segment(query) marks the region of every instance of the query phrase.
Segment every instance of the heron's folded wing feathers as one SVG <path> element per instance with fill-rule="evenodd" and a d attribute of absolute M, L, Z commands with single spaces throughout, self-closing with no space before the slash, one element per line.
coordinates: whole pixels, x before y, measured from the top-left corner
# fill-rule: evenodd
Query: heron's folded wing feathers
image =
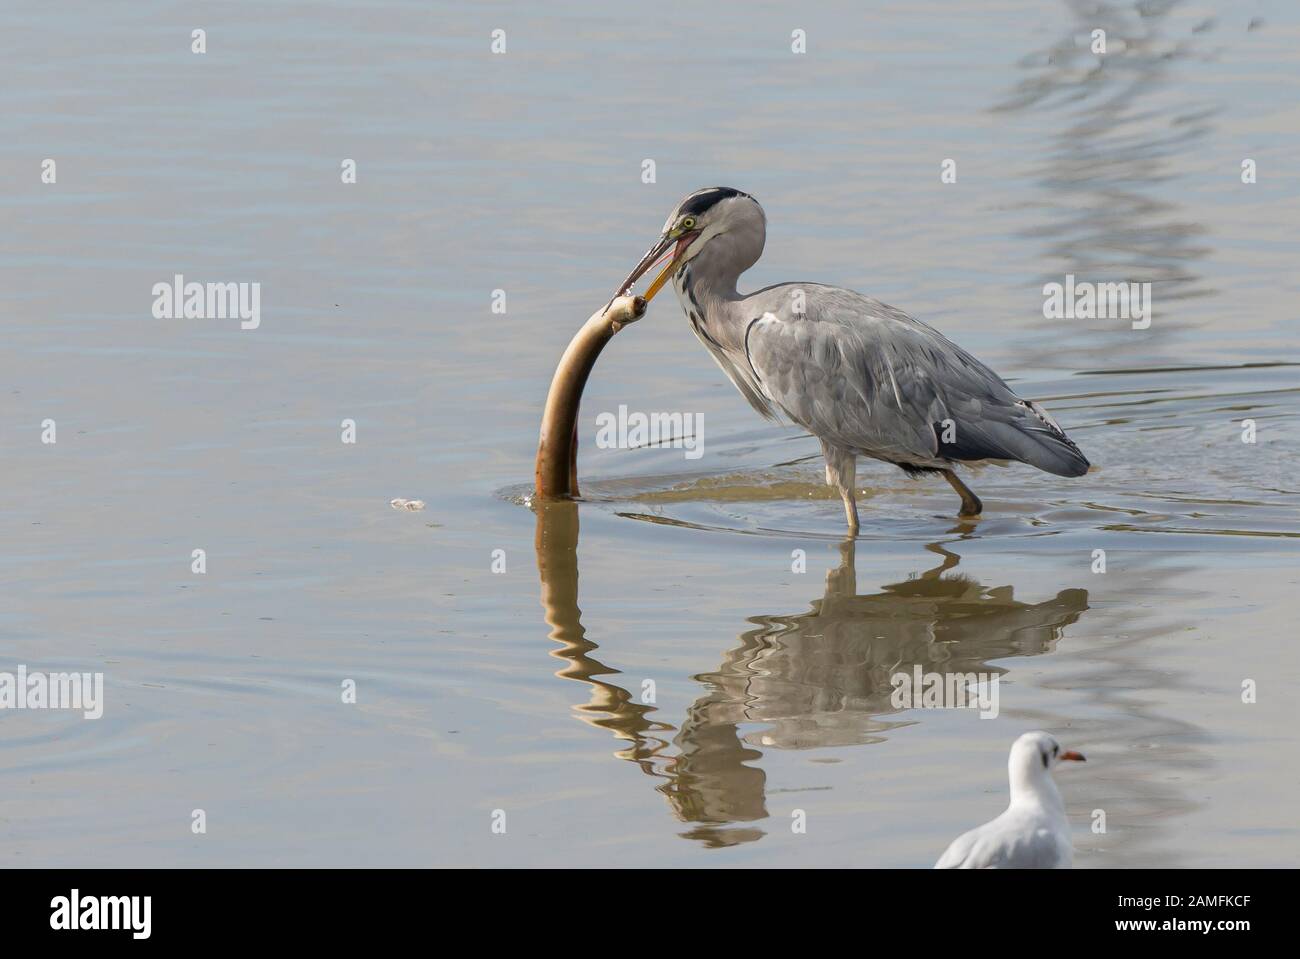
<path fill-rule="evenodd" d="M 1075 446 L 1039 407 L 1019 399 L 996 373 L 931 327 L 877 301 L 843 290 L 828 287 L 805 289 L 805 313 L 795 314 L 789 292 L 768 297 L 770 308 L 749 320 L 744 341 L 746 364 L 763 394 L 796 423 L 844 448 L 882 454 L 893 461 L 924 463 L 943 460 L 1016 459 L 1056 472 L 1088 465 Z"/>

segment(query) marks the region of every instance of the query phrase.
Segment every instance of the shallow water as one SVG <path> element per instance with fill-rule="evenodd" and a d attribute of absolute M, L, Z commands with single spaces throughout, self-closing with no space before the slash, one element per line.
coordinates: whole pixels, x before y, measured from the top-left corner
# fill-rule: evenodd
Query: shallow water
<path fill-rule="evenodd" d="M 815 12 L 663 3 L 652 16 L 604 5 L 455 7 L 420 3 L 39 5 L 8 15 L 2 63 L 0 314 L 5 325 L 0 668 L 103 671 L 107 703 L 99 721 L 60 711 L 0 711 L 0 861 L 10 864 L 793 864 L 929 866 L 953 837 L 1003 808 L 1006 746 L 1024 729 L 1047 728 L 1090 761 L 1059 772 L 1081 866 L 1296 865 L 1300 773 L 1295 726 L 1300 354 L 1296 348 L 1300 13 L 1286 3 L 1025 3 L 828 5 Z M 961 522 L 948 485 L 861 463 L 862 536 L 851 545 L 810 436 L 761 423 L 708 359 L 667 294 L 605 351 L 583 402 L 582 503 L 533 511 L 527 501 L 541 400 L 567 338 L 636 261 L 680 195 L 717 182 L 753 192 L 769 214 L 768 246 L 747 287 L 800 278 L 859 288 L 933 323 L 1051 410 L 1096 466 L 1070 481 L 1014 465 L 974 475 L 984 517 Z M 1065 276 L 1153 282 L 1154 321 L 1044 319 L 1042 287 Z M 153 319 L 151 286 L 180 272 L 197 281 L 261 282 L 261 327 L 220 319 Z M 894 707 L 889 676 L 919 666 L 999 675 L 1000 714 Z M 596 415 L 619 408 L 702 415 L 703 451 L 595 448 Z M 1101 67 L 1086 47 L 1099 24 L 1111 47 Z M 193 28 L 207 29 L 208 53 L 188 52 Z M 57 184 L 39 182 L 44 157 L 58 159 Z M 358 183 L 340 184 L 342 158 L 357 160 Z M 507 54 L 489 53 L 492 29 L 507 30 Z M 957 159 L 957 183 L 939 183 L 942 159 Z M 808 53 L 790 53 L 792 29 L 807 30 Z M 1258 183 L 1240 182 L 1242 158 L 1258 162 Z M 424 500 L 424 511 L 393 510 L 393 497 Z M 357 443 L 340 443 L 341 420 L 356 420 Z M 194 548 L 207 550 L 207 574 L 190 572 Z M 642 159 L 657 161 L 657 183 L 640 182 Z M 493 289 L 507 290 L 507 313 L 490 311 Z"/>

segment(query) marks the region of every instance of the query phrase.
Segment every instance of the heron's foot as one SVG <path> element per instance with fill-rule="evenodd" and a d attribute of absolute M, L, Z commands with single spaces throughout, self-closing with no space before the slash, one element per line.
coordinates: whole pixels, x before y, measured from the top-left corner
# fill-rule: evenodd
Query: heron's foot
<path fill-rule="evenodd" d="M 982 503 L 978 496 L 972 491 L 951 471 L 944 470 L 945 478 L 961 498 L 962 504 L 959 513 L 959 517 L 968 518 L 976 517 L 981 514 L 983 507 Z"/>

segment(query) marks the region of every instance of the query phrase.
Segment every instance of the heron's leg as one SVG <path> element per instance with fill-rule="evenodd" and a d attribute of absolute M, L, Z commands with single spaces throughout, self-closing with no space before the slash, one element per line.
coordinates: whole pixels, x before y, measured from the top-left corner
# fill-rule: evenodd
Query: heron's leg
<path fill-rule="evenodd" d="M 839 490 L 844 503 L 847 522 L 848 530 L 851 535 L 856 535 L 860 528 L 854 493 L 851 488 L 843 489 Z"/>
<path fill-rule="evenodd" d="M 982 501 L 972 492 L 952 470 L 942 470 L 944 477 L 960 496 L 962 501 L 962 505 L 959 516 L 978 516 L 982 511 Z"/>
<path fill-rule="evenodd" d="M 837 488 L 843 501 L 849 533 L 856 535 L 860 527 L 854 491 L 856 472 L 856 455 L 823 442 L 822 447 L 826 462 L 827 484 Z"/>

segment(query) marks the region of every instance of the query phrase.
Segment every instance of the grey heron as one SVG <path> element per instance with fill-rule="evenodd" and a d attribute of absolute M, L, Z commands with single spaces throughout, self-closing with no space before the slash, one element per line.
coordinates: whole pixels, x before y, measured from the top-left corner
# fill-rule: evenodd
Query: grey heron
<path fill-rule="evenodd" d="M 910 476 L 939 472 L 961 497 L 961 516 L 977 516 L 983 503 L 955 473 L 955 465 L 990 460 L 1019 461 L 1060 476 L 1077 477 L 1089 470 L 1088 460 L 1043 407 L 1017 396 L 996 373 L 929 325 L 879 301 L 850 290 L 817 283 L 782 283 L 747 294 L 737 292 L 738 277 L 757 262 L 765 245 L 766 217 L 755 198 L 734 188 L 709 187 L 690 194 L 675 207 L 656 240 L 615 294 L 627 294 L 639 278 L 665 258 L 669 261 L 642 296 L 649 302 L 670 279 L 693 331 L 745 399 L 764 417 L 776 421 L 783 415 L 819 438 L 826 463 L 826 483 L 840 491 L 851 533 L 860 529 L 854 491 L 858 455 L 898 465 Z"/>

